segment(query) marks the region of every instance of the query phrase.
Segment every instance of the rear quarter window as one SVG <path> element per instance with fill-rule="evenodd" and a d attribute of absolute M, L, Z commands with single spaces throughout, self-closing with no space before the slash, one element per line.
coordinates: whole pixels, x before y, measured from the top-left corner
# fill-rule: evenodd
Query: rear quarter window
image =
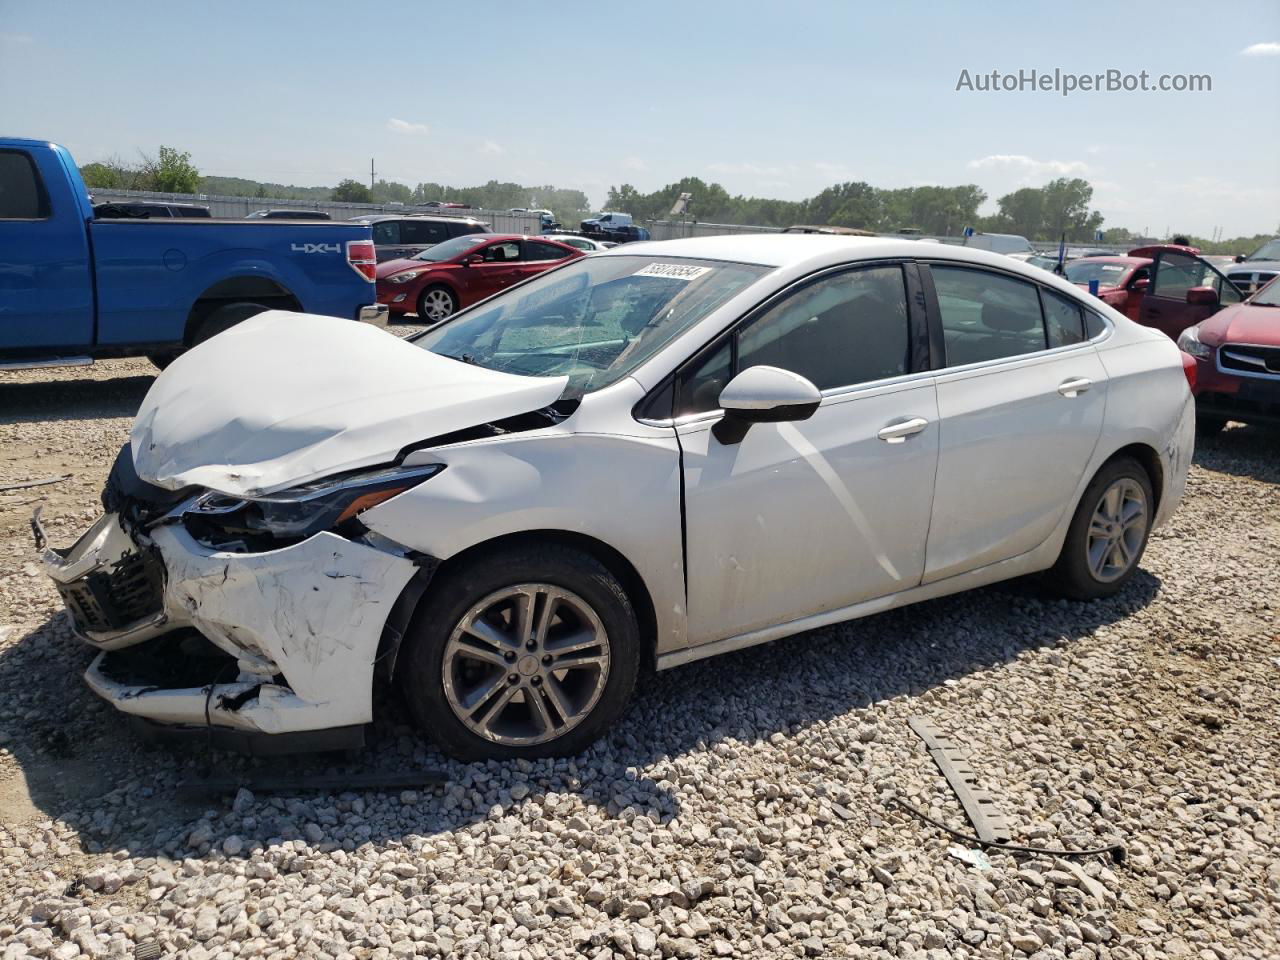
<path fill-rule="evenodd" d="M 27 153 L 18 151 L 0 151 L 0 220 L 31 220 L 44 219 L 49 216 L 49 202 L 42 182 L 31 158 Z"/>

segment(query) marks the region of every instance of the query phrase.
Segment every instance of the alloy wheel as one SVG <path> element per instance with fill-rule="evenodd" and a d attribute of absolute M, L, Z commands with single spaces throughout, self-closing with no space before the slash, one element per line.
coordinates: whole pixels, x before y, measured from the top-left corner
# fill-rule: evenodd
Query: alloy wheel
<path fill-rule="evenodd" d="M 523 583 L 490 594 L 466 612 L 452 632 L 444 650 L 442 676 L 446 701 L 457 718 L 473 733 L 494 743 L 517 746 L 541 744 L 561 737 L 584 721 L 594 710 L 609 678 L 610 642 L 600 618 L 582 598 L 565 588 L 543 583 Z"/>
<path fill-rule="evenodd" d="M 428 319 L 432 322 L 437 322 L 450 316 L 454 310 L 454 304 L 451 296 L 447 291 L 440 289 L 426 291 L 422 296 L 421 305 L 426 315 L 424 319 Z"/>
<path fill-rule="evenodd" d="M 1091 519 L 1086 540 L 1088 567 L 1093 577 L 1101 582 L 1112 582 L 1121 578 L 1132 568 L 1142 548 L 1147 531 L 1148 517 L 1147 497 L 1141 485 L 1130 477 L 1121 477 L 1111 484 L 1102 495 Z"/>

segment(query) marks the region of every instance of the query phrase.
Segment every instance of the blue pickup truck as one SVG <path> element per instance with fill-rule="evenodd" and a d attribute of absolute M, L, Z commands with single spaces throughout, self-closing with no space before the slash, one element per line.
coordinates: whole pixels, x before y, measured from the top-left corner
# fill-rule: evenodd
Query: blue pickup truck
<path fill-rule="evenodd" d="M 268 309 L 284 309 L 385 323 L 386 308 L 375 304 L 375 253 L 368 224 L 345 222 L 185 218 L 97 219 L 77 167 L 66 148 L 44 141 L 0 137 L 0 369 L 83 364 L 99 358 L 145 355 L 162 367 L 178 353 L 248 317 Z"/>

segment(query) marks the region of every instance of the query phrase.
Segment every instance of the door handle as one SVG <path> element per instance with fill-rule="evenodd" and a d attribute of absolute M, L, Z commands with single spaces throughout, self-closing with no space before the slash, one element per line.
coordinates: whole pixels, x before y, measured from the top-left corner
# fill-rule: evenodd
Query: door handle
<path fill-rule="evenodd" d="M 909 436 L 922 432 L 929 423 L 925 418 L 915 417 L 889 424 L 878 432 L 878 437 L 882 440 L 889 443 L 903 443 Z"/>
<path fill-rule="evenodd" d="M 1072 378 L 1062 382 L 1057 389 L 1062 396 L 1069 398 L 1073 398 L 1087 391 L 1092 385 L 1092 381 L 1087 378 Z"/>

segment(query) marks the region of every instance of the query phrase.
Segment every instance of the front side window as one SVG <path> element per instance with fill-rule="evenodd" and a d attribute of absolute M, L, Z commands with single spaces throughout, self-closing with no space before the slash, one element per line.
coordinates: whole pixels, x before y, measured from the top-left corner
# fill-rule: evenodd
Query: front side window
<path fill-rule="evenodd" d="M 901 267 L 895 265 L 851 270 L 819 280 L 786 297 L 735 332 L 737 364 L 733 366 L 730 340 L 693 366 L 683 376 L 676 415 L 706 412 L 719 408 L 719 393 L 735 373 L 759 365 L 775 366 L 802 375 L 823 390 L 862 384 L 909 373 L 909 324 L 905 283 Z"/>
<path fill-rule="evenodd" d="M 1156 268 L 1155 281 L 1151 291 L 1157 297 L 1185 301 L 1189 288 L 1205 286 L 1212 287 L 1217 293 L 1221 304 L 1239 303 L 1243 297 L 1231 282 L 1205 261 L 1195 256 L 1178 253 L 1166 253 L 1161 255 Z"/>
<path fill-rule="evenodd" d="M 29 155 L 18 151 L 0 151 L 0 220 L 28 220 L 43 219 L 49 216 L 48 204 L 39 176 Z"/>
<path fill-rule="evenodd" d="M 947 366 L 955 366 L 1014 357 L 1044 350 L 1046 346 L 1045 329 L 1036 288 L 1030 283 L 979 269 L 934 265 L 931 270 L 936 290 L 946 349 Z"/>
<path fill-rule="evenodd" d="M 374 245 L 394 245 L 400 243 L 400 221 L 381 221 L 373 224 L 372 234 Z"/>
<path fill-rule="evenodd" d="M 481 252 L 485 262 L 505 263 L 518 260 L 520 255 L 519 243 L 515 241 L 496 243 L 487 247 Z"/>
<path fill-rule="evenodd" d="M 494 370 L 529 376 L 568 377 L 567 395 L 579 395 L 610 385 L 631 373 L 674 339 L 770 271 L 768 267 L 748 264 L 636 255 L 578 258 L 493 298 L 411 341 L 422 348 Z"/>

